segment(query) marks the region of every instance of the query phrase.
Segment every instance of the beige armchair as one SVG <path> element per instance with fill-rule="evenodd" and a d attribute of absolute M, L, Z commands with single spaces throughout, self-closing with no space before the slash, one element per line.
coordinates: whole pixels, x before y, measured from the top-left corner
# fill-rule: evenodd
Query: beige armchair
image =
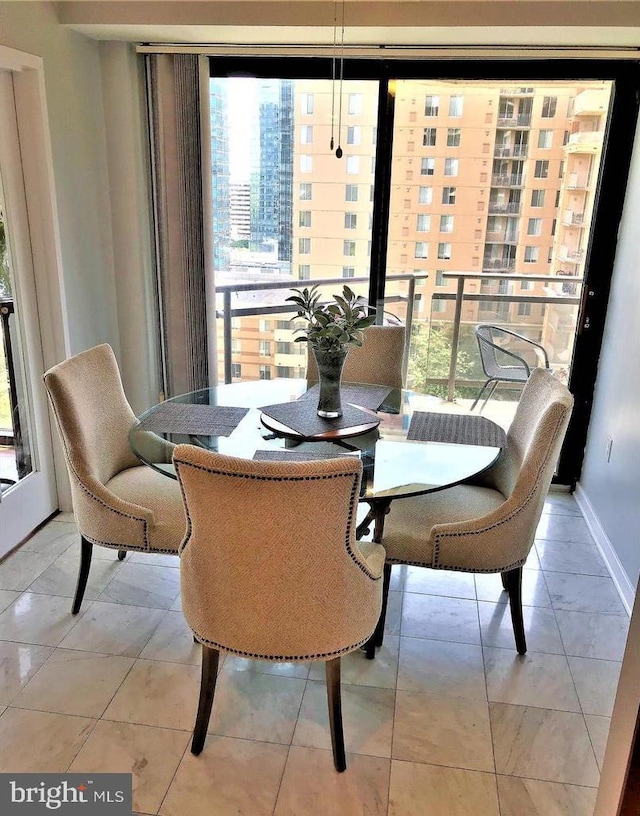
<path fill-rule="evenodd" d="M 394 501 L 386 518 L 382 542 L 386 550 L 385 579 L 385 600 L 389 584 L 392 564 L 407 564 L 439 569 L 486 573 L 501 572 L 503 587 L 508 593 L 517 651 L 523 655 L 526 651 L 521 595 L 522 569 L 534 540 L 536 530 L 572 410 L 573 399 L 567 388 L 546 369 L 535 369 L 524 387 L 515 416 L 507 434 L 507 443 L 496 463 L 473 483 L 464 484 L 422 496 Z M 381 644 L 384 621 L 381 620 L 367 650 L 368 657 L 373 657 L 375 646 Z"/>
<path fill-rule="evenodd" d="M 384 549 L 379 545 L 355 540 L 355 514 L 361 479 L 361 461 L 350 457 L 322 460 L 286 462 L 249 461 L 226 456 L 183 444 L 174 450 L 174 464 L 183 493 L 189 529 L 180 550 L 182 610 L 196 640 L 202 644 L 202 682 L 191 750 L 197 756 L 204 745 L 215 689 L 219 652 L 223 651 L 258 660 L 279 661 L 325 661 L 330 724 L 335 768 L 342 772 L 346 767 L 340 703 L 340 656 L 357 649 L 370 638 L 380 614 Z"/>
<path fill-rule="evenodd" d="M 77 614 L 82 603 L 91 564 L 93 544 L 118 549 L 118 558 L 124 558 L 127 550 L 176 554 L 185 532 L 186 522 L 180 491 L 176 481 L 140 463 L 129 447 L 128 433 L 136 418 L 126 399 L 114 353 L 109 345 L 103 344 L 76 355 L 50 369 L 43 378 L 60 436 L 70 479 L 74 514 L 81 536 L 81 560 L 72 613 Z"/>
<path fill-rule="evenodd" d="M 404 326 L 390 325 L 379 326 L 373 325 L 364 330 L 362 347 L 351 347 L 346 358 L 342 378 L 345 382 L 363 383 L 388 386 L 392 388 L 404 388 L 404 362 L 406 331 Z M 307 381 L 318 381 L 318 372 L 314 354 L 309 346 L 307 361 Z"/>

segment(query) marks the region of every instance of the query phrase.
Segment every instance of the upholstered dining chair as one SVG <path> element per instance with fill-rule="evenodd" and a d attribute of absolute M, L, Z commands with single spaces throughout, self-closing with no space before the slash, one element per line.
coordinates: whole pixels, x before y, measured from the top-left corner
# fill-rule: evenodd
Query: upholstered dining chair
<path fill-rule="evenodd" d="M 485 573 L 501 573 L 503 586 L 508 594 L 517 650 L 520 655 L 526 652 L 521 593 L 522 569 L 530 550 L 572 410 L 573 399 L 567 388 L 547 369 L 534 369 L 522 392 L 515 416 L 508 431 L 506 445 L 496 463 L 472 483 L 466 483 L 422 496 L 394 501 L 386 518 L 382 540 L 386 553 L 384 593 L 388 592 L 392 564 L 406 564 L 445 570 Z M 374 637 L 367 646 L 367 656 L 373 658 L 376 645 L 381 645 L 384 622 L 381 617 Z"/>
<path fill-rule="evenodd" d="M 362 346 L 350 348 L 343 370 L 342 379 L 346 382 L 364 383 L 387 386 L 391 388 L 403 388 L 405 376 L 404 365 L 406 334 L 405 326 L 399 325 L 375 325 L 364 329 Z M 309 346 L 307 358 L 307 381 L 318 381 L 318 372 L 314 354 Z"/>
<path fill-rule="evenodd" d="M 81 537 L 81 558 L 77 584 L 71 612 L 77 614 L 82 602 L 89 574 L 93 544 L 115 549 L 121 561 L 129 550 L 159 553 L 176 554 L 185 533 L 186 523 L 180 490 L 176 481 L 142 464 L 129 448 L 128 433 L 136 418 L 125 396 L 115 355 L 108 344 L 102 344 L 74 356 L 50 369 L 43 378 L 60 436 L 70 480 L 74 514 Z"/>
<path fill-rule="evenodd" d="M 220 650 L 256 660 L 293 662 L 325 661 L 327 690 L 334 763 L 339 772 L 346 768 L 341 712 L 340 679 L 340 656 L 360 648 L 370 637 L 380 616 L 384 551 L 379 544 L 355 541 L 355 513 L 361 478 L 361 460 L 346 456 L 324 460 L 281 462 L 238 459 L 188 445 L 178 445 L 172 458 L 183 493 L 188 523 L 187 534 L 180 550 L 182 612 L 196 639 L 202 644 L 202 672 L 200 694 L 191 750 L 196 756 L 202 751 L 213 702 Z"/>

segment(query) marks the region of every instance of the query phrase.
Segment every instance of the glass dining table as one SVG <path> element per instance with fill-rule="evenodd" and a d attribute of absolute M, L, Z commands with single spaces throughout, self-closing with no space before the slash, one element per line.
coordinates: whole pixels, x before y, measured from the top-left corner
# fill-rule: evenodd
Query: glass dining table
<path fill-rule="evenodd" d="M 130 447 L 142 462 L 172 478 L 176 478 L 170 455 L 177 443 L 191 443 L 226 455 L 250 459 L 293 460 L 355 455 L 362 461 L 363 471 L 360 500 L 369 507 L 357 530 L 359 538 L 373 525 L 373 541 L 381 541 L 385 515 L 394 499 L 420 495 L 450 487 L 477 475 L 495 463 L 505 442 L 504 429 L 480 415 L 445 413 L 429 410 L 440 402 L 411 391 L 357 383 L 342 383 L 343 416 L 334 421 L 317 417 L 317 386 L 302 379 L 281 378 L 221 385 L 184 394 L 155 405 L 138 416 L 129 434 Z"/>

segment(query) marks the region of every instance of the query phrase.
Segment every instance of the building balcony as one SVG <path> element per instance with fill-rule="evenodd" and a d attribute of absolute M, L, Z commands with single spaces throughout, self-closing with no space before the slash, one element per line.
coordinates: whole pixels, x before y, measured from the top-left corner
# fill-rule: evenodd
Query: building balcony
<path fill-rule="evenodd" d="M 487 241 L 491 243 L 500 243 L 517 244 L 518 240 L 518 234 L 508 230 L 496 230 L 494 231 L 487 231 L 486 236 Z"/>
<path fill-rule="evenodd" d="M 601 131 L 588 131 L 571 134 L 567 143 L 564 147 L 566 153 L 573 154 L 585 153 L 598 155 L 602 151 L 604 133 Z"/>
<path fill-rule="evenodd" d="M 568 173 L 566 184 L 567 189 L 576 190 L 586 190 L 589 186 L 589 176 L 585 173 Z"/>
<path fill-rule="evenodd" d="M 521 209 L 521 204 L 513 202 L 504 203 L 500 202 L 491 202 L 490 200 L 488 207 L 489 214 L 503 214 L 508 215 L 519 214 Z"/>
<path fill-rule="evenodd" d="M 584 213 L 566 210 L 562 217 L 562 224 L 566 226 L 584 226 Z"/>
<path fill-rule="evenodd" d="M 497 125 L 501 128 L 525 128 L 531 126 L 531 114 L 518 114 L 513 116 L 507 117 L 498 116 Z"/>
<path fill-rule="evenodd" d="M 492 271 L 510 271 L 515 269 L 515 259 L 509 258 L 501 258 L 485 257 L 483 260 L 483 270 Z"/>
<path fill-rule="evenodd" d="M 491 176 L 491 185 L 495 187 L 518 187 L 523 185 L 523 174 L 506 174 L 496 174 Z"/>
<path fill-rule="evenodd" d="M 499 158 L 509 158 L 513 157 L 520 158 L 525 158 L 528 153 L 528 145 L 496 145 L 494 148 L 494 157 Z"/>
<path fill-rule="evenodd" d="M 564 245 L 560 247 L 558 254 L 558 260 L 562 262 L 573 263 L 578 263 L 584 258 L 584 251 L 581 249 L 571 248 Z"/>

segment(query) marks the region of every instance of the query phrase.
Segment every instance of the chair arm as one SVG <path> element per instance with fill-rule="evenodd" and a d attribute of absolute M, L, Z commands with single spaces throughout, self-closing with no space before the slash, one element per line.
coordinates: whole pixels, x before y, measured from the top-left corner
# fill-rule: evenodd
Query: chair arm
<path fill-rule="evenodd" d="M 531 494 L 526 500 L 517 503 L 510 499 L 488 514 L 466 521 L 433 525 L 430 536 L 433 547 L 433 566 L 445 569 L 494 572 L 506 570 L 524 563 L 533 543 L 540 511 Z"/>
<path fill-rule="evenodd" d="M 530 366 L 524 358 L 500 345 L 493 342 L 486 337 L 482 337 L 482 343 L 490 346 L 502 354 L 514 359 L 518 361 L 526 370 L 528 375 L 531 372 Z M 521 336 L 509 331 L 508 333 L 517 337 Z M 497 356 L 496 359 L 496 365 L 501 365 L 497 361 Z"/>
<path fill-rule="evenodd" d="M 383 546 L 374 542 L 364 541 L 355 541 L 354 554 L 356 560 L 370 578 L 374 580 L 378 580 L 382 577 L 386 554 Z"/>
<path fill-rule="evenodd" d="M 150 525 L 154 523 L 154 515 L 153 511 L 149 509 L 122 499 L 106 488 L 103 483 L 91 476 L 87 476 L 80 484 L 80 487 L 89 497 L 98 502 L 103 506 L 105 510 L 110 511 L 119 515 L 143 522 Z"/>

